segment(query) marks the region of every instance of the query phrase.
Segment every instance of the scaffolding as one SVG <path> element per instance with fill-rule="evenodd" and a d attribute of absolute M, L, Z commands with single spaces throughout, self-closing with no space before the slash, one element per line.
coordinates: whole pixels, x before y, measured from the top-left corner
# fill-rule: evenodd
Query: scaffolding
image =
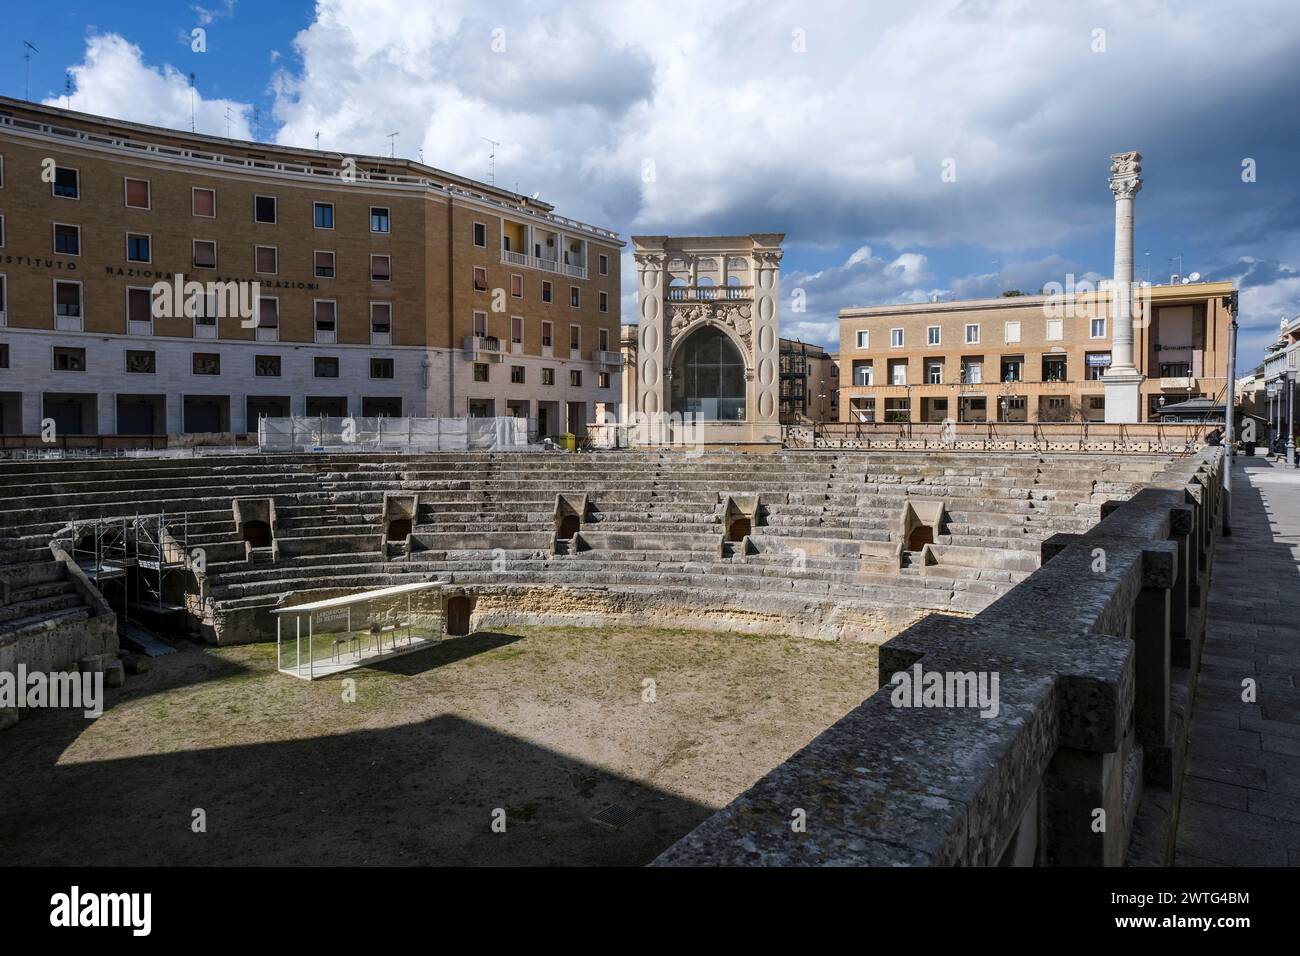
<path fill-rule="evenodd" d="M 118 604 L 125 620 L 139 623 L 138 614 L 145 613 L 161 616 L 183 610 L 185 605 L 169 600 L 169 584 L 190 571 L 193 562 L 188 547 L 188 514 L 159 512 L 131 517 L 101 517 L 72 521 L 71 526 L 71 553 L 74 560 L 110 604 Z"/>

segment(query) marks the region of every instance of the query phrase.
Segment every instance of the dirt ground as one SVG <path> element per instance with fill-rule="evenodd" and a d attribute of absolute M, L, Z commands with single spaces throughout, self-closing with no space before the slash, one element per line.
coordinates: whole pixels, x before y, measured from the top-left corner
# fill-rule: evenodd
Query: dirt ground
<path fill-rule="evenodd" d="M 109 695 L 104 716 L 89 722 L 78 712 L 37 712 L 0 734 L 0 864 L 256 864 L 643 864 L 875 690 L 875 648 L 868 645 L 629 628 L 602 630 L 522 628 L 506 633 L 479 633 L 312 684 L 275 672 L 274 644 L 215 649 L 186 645 Z M 620 826 L 601 825 L 590 818 L 612 805 L 632 812 Z M 344 676 L 355 679 L 355 702 L 343 701 Z M 492 827 L 504 810 L 505 832 Z M 207 829 L 195 833 L 199 810 Z"/>

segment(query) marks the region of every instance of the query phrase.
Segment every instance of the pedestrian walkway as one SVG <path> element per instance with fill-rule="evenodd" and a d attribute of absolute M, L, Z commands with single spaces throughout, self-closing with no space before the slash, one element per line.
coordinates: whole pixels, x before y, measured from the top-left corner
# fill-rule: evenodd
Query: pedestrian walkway
<path fill-rule="evenodd" d="M 1189 752 L 1184 776 L 1175 861 L 1177 865 L 1300 865 L 1300 470 L 1257 458 L 1238 456 L 1232 469 L 1231 536 L 1217 540 L 1201 665 L 1193 702 Z M 1247 679 L 1255 683 L 1254 700 L 1244 700 Z"/>

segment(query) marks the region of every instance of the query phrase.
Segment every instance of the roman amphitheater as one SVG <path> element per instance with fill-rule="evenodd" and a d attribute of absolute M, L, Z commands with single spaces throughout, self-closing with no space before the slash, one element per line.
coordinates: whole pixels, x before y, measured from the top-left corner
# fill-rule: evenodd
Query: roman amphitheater
<path fill-rule="evenodd" d="M 889 865 L 1169 863 L 1181 763 L 1222 496 L 1222 449 L 1155 442 L 924 441 L 786 451 L 763 455 L 682 451 L 224 454 L 16 459 L 0 462 L 0 670 L 104 670 L 111 688 L 103 717 L 5 712 L 0 774 L 8 783 L 0 857 L 41 863 L 456 862 L 723 864 L 843 863 Z M 362 654 L 351 626 L 281 633 L 294 607 L 410 589 L 436 638 L 334 676 L 328 668 Z M 896 707 L 890 675 L 912 671 L 999 675 L 997 715 L 962 706 Z M 306 664 L 329 678 L 303 681 L 281 671 L 313 639 Z M 130 642 L 160 635 L 174 652 L 151 656 Z M 189 825 L 201 807 L 207 838 Z"/>

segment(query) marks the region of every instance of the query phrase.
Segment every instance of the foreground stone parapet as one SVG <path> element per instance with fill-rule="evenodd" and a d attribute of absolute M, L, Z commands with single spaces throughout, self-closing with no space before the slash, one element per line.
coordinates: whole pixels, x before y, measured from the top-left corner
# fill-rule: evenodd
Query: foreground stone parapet
<path fill-rule="evenodd" d="M 1131 842 L 1168 863 L 1177 806 L 1170 788 L 1187 745 L 1173 686 L 1186 680 L 1171 661 L 1171 621 L 1180 621 L 1188 659 L 1195 668 L 1203 626 L 1202 608 L 1188 581 L 1208 576 L 1221 504 L 1222 449 L 1210 448 L 1174 463 L 1130 500 L 1105 509 L 1106 517 L 1087 533 L 1047 539 L 1042 568 L 969 620 L 928 617 L 880 647 L 880 690 L 659 857 L 654 865 L 803 864 L 904 865 L 1120 865 L 1127 861 Z M 907 706 L 906 682 L 914 674 L 997 676 L 995 706 L 979 708 L 939 697 L 937 706 Z M 1144 801 L 1164 812 L 1141 814 Z"/>

